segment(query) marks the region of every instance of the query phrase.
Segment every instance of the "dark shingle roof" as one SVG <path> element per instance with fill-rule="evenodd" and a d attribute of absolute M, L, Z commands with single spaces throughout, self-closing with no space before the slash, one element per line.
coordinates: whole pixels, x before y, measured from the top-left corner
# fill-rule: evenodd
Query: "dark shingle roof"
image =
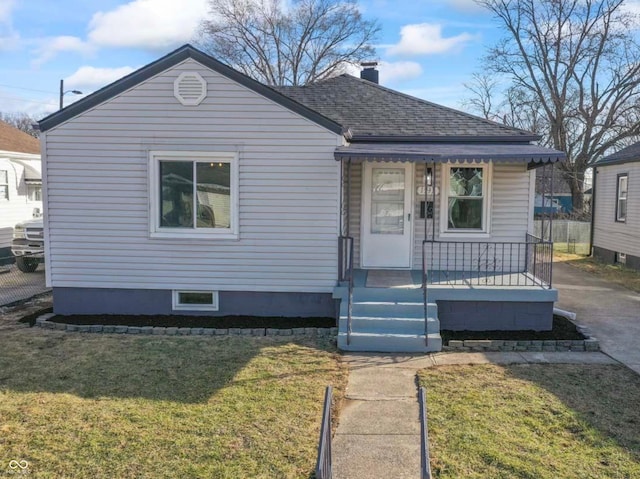
<path fill-rule="evenodd" d="M 296 101 L 351 130 L 354 141 L 376 140 L 381 141 L 405 140 L 428 141 L 456 140 L 467 141 L 532 141 L 540 138 L 531 133 L 496 123 L 459 111 L 422 100 L 346 74 L 335 77 L 305 86 L 287 86 L 273 88 Z"/>
<path fill-rule="evenodd" d="M 592 162 L 591 161 L 591 166 L 603 166 L 611 164 L 617 164 L 629 162 L 640 161 L 640 142 L 637 142 L 612 154 Z"/>
<path fill-rule="evenodd" d="M 39 140 L 16 128 L 3 121 L 0 121 L 0 150 L 32 154 L 40 154 L 40 144 Z"/>

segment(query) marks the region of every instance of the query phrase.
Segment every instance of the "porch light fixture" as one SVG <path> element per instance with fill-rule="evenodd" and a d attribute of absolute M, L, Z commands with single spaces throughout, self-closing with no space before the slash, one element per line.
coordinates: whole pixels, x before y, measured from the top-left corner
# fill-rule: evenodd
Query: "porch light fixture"
<path fill-rule="evenodd" d="M 425 182 L 426 186 L 432 186 L 432 169 L 430 168 L 426 168 L 425 173 Z"/>

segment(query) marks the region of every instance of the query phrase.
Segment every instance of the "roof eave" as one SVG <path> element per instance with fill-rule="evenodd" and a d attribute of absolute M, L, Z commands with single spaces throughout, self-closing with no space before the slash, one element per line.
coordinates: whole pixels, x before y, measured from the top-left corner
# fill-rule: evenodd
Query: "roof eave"
<path fill-rule="evenodd" d="M 640 161 L 640 157 L 636 156 L 628 157 L 608 159 L 604 158 L 599 160 L 594 161 L 589 163 L 588 166 L 593 167 L 597 167 L 617 165 L 627 163 L 638 162 Z"/>
<path fill-rule="evenodd" d="M 537 135 L 516 135 L 494 136 L 399 136 L 392 135 L 384 136 L 380 135 L 372 136 L 354 134 L 349 142 L 354 143 L 362 142 L 371 143 L 376 143 L 380 142 L 389 143 L 451 143 L 459 142 L 470 143 L 529 143 L 533 141 L 538 141 L 542 138 Z"/>
<path fill-rule="evenodd" d="M 120 94 L 162 72 L 188 59 L 192 59 L 230 79 L 242 85 L 300 115 L 338 135 L 342 135 L 344 131 L 343 126 L 332 120 L 257 81 L 252 79 L 191 46 L 187 44 L 177 49 L 161 58 L 102 88 L 82 99 L 44 118 L 38 122 L 39 130 L 44 132 Z"/>

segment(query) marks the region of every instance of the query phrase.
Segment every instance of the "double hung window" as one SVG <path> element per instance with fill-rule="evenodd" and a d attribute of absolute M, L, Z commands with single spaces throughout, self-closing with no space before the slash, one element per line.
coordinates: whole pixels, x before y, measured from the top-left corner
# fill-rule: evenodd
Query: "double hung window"
<path fill-rule="evenodd" d="M 150 160 L 151 177 L 150 182 L 152 214 L 151 223 L 151 237 L 200 237 L 205 236 L 230 239 L 237 237 L 238 226 L 237 209 L 238 192 L 237 169 L 237 156 L 231 153 L 189 152 L 175 152 L 152 152 Z"/>

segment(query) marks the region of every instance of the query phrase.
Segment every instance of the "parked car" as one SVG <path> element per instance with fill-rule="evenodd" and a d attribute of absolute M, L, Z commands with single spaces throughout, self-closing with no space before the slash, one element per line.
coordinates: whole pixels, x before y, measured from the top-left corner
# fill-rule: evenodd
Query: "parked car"
<path fill-rule="evenodd" d="M 14 232 L 11 246 L 11 250 L 16 259 L 16 264 L 19 270 L 26 273 L 33 272 L 37 269 L 38 265 L 44 260 L 44 231 L 42 218 L 37 218 L 19 223 L 14 227 Z"/>

